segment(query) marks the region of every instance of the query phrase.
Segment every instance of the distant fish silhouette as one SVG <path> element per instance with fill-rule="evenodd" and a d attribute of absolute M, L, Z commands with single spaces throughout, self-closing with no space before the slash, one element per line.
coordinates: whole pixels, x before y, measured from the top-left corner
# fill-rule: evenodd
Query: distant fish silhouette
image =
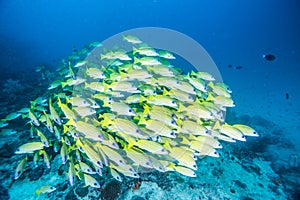
<path fill-rule="evenodd" d="M 264 54 L 263 57 L 265 59 L 268 61 L 274 61 L 276 57 L 274 55 L 270 54 Z"/>

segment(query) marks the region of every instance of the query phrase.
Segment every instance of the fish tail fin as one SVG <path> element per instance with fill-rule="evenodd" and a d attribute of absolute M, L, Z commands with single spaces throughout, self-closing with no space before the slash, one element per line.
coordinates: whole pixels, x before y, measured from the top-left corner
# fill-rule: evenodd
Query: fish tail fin
<path fill-rule="evenodd" d="M 197 76 L 197 74 L 193 71 L 191 71 L 190 74 L 190 76 Z"/>
<path fill-rule="evenodd" d="M 106 56 L 104 54 L 100 54 L 100 58 L 101 60 L 106 59 Z"/>
<path fill-rule="evenodd" d="M 103 107 L 110 107 L 110 105 L 108 101 L 104 101 L 103 103 Z"/>
<path fill-rule="evenodd" d="M 147 101 L 147 97 L 146 99 L 143 95 L 140 95 L 140 103 L 145 102 L 143 101 Z"/>
<path fill-rule="evenodd" d="M 59 102 L 57 102 L 59 107 L 61 107 L 62 103 L 60 97 L 57 97 L 58 101 Z"/>
<path fill-rule="evenodd" d="M 215 130 L 219 130 L 221 127 L 220 122 L 218 121 L 216 121 L 212 129 Z"/>
<path fill-rule="evenodd" d="M 122 72 L 120 72 L 121 81 L 122 80 L 125 78 L 126 78 L 127 74 L 128 73 Z"/>
<path fill-rule="evenodd" d="M 144 110 L 143 114 L 149 114 L 150 112 L 150 106 L 146 104 L 143 105 Z"/>
<path fill-rule="evenodd" d="M 141 115 L 139 121 L 138 120 L 138 125 L 145 124 L 146 124 L 146 121 L 143 115 Z"/>
<path fill-rule="evenodd" d="M 101 122 L 101 126 L 104 127 L 106 127 L 112 124 L 110 119 L 108 117 L 104 117 L 104 118 Z"/>
<path fill-rule="evenodd" d="M 63 126 L 63 133 L 64 133 L 68 132 L 69 128 L 68 126 L 64 125 Z"/>
<path fill-rule="evenodd" d="M 207 97 L 206 100 L 207 101 L 212 101 L 213 100 L 213 96 L 212 96 L 211 92 L 209 92 Z"/>
<path fill-rule="evenodd" d="M 135 64 L 139 63 L 139 59 L 136 57 L 134 57 L 134 61 L 133 64 Z"/>
<path fill-rule="evenodd" d="M 164 86 L 163 91 L 163 95 L 169 95 L 170 93 Z"/>
<path fill-rule="evenodd" d="M 128 142 L 127 149 L 131 149 L 135 144 L 135 142 L 132 138 L 128 138 Z"/>
<path fill-rule="evenodd" d="M 183 111 L 185 108 L 185 106 L 180 102 L 179 101 L 178 111 L 179 113 Z"/>
<path fill-rule="evenodd" d="M 182 141 L 180 143 L 184 145 L 190 145 L 190 141 L 185 137 L 182 137 Z"/>
<path fill-rule="evenodd" d="M 86 88 L 90 87 L 90 84 L 86 82 L 84 82 L 84 87 Z"/>
<path fill-rule="evenodd" d="M 75 126 L 76 125 L 74 119 L 71 117 L 67 123 L 65 124 L 66 126 L 70 125 Z M 65 127 L 63 128 L 65 129 Z M 65 131 L 66 130 L 64 130 L 64 131 Z"/>
<path fill-rule="evenodd" d="M 103 85 L 104 85 L 104 89 L 105 93 L 109 88 L 110 90 L 110 85 L 104 82 Z"/>
<path fill-rule="evenodd" d="M 209 86 L 211 88 L 215 87 L 214 86 L 213 82 L 211 81 L 206 85 Z"/>
<path fill-rule="evenodd" d="M 134 56 L 137 52 L 137 48 L 133 47 L 133 54 Z"/>
<path fill-rule="evenodd" d="M 67 84 L 66 82 L 62 82 L 61 84 L 63 89 Z"/>

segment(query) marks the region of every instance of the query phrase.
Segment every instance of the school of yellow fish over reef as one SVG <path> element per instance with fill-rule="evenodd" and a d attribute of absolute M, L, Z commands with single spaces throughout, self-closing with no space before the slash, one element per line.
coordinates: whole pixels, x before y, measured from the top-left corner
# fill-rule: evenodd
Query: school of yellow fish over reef
<path fill-rule="evenodd" d="M 121 49 L 105 50 L 98 58 L 104 65 L 100 65 L 84 59 L 91 52 L 87 47 L 62 62 L 57 71 L 58 75 L 56 80 L 51 83 L 45 97 L 40 97 L 30 102 L 30 108 L 25 108 L 10 114 L 0 122 L 0 128 L 7 126 L 8 122 L 21 116 L 27 119 L 30 126 L 30 135 L 32 141 L 22 145 L 16 149 L 15 153 L 24 155 L 17 167 L 15 173 L 15 180 L 21 176 L 26 166 L 38 165 L 39 160 L 44 160 L 46 168 L 50 168 L 52 157 L 47 149 L 52 148 L 61 158 L 61 164 L 65 166 L 66 172 L 70 185 L 74 184 L 78 179 L 83 181 L 86 186 L 100 188 L 99 179 L 102 175 L 102 169 L 107 168 L 116 180 L 121 181 L 125 176 L 139 178 L 139 174 L 146 170 L 157 170 L 161 172 L 174 171 L 189 177 L 195 177 L 197 168 L 196 160 L 206 156 L 219 157 L 217 150 L 222 148 L 220 141 L 234 142 L 239 141 L 246 141 L 246 136 L 258 136 L 255 130 L 246 125 L 238 124 L 231 125 L 226 123 L 224 117 L 227 107 L 234 107 L 230 88 L 226 84 L 216 82 L 211 74 L 204 72 L 191 72 L 184 74 L 181 69 L 173 66 L 175 57 L 171 52 L 150 47 L 135 36 L 126 35 L 122 38 L 133 46 L 132 51 L 128 52 Z M 37 191 L 37 194 L 56 190 L 51 185 Z M 90 43 L 89 48 L 102 48 L 101 43 Z M 1 130 L 10 132 L 8 128 Z"/>

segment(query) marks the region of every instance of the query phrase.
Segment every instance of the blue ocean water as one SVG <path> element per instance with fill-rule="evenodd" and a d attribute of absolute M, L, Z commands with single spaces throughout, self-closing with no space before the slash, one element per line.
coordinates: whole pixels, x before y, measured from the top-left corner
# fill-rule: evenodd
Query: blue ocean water
<path fill-rule="evenodd" d="M 63 58 L 67 58 L 75 50 L 79 50 L 91 42 L 104 40 L 123 31 L 135 28 L 148 27 L 161 27 L 178 31 L 192 38 L 204 47 L 216 64 L 222 76 L 224 82 L 230 85 L 233 92 L 232 96 L 237 106 L 229 111 L 228 120 L 249 123 L 259 128 L 261 137 L 254 147 L 264 149 L 257 154 L 258 158 L 269 163 L 270 167 L 278 177 L 272 181 L 286 193 L 281 199 L 299 198 L 300 164 L 300 138 L 299 134 L 300 122 L 300 88 L 298 84 L 300 72 L 299 66 L 300 62 L 300 2 L 296 0 L 282 1 L 278 0 L 232 1 L 204 1 L 189 0 L 185 1 L 151 0 L 147 1 L 129 0 L 100 1 L 92 0 L 87 1 L 69 0 L 60 1 L 16 0 L 14 1 L 0 1 L 0 50 L 1 66 L 0 81 L 3 88 L 0 96 L 1 106 L 0 118 L 24 106 L 27 101 L 32 100 L 27 87 L 32 81 L 37 84 L 35 90 L 37 95 L 47 87 L 39 83 L 43 79 L 37 79 L 36 67 L 42 65 L 51 70 L 55 70 Z M 15 190 L 10 190 L 14 185 L 21 183 L 11 181 L 7 183 L 6 179 L 12 179 L 18 160 L 12 153 L 0 158 L 7 161 L 7 166 L 2 167 L 4 173 L 1 176 L 1 189 L 13 199 Z M 9 96 L 3 89 L 8 80 L 18 80 L 27 90 Z M 267 54 L 275 55 L 275 61 L 269 61 L 262 57 Z M 1 147 L 1 154 L 10 153 L 4 143 Z M 249 195 L 255 187 L 249 187 L 242 190 Z M 261 175 L 257 175 L 257 182 L 252 185 L 265 184 L 258 181 Z M 224 193 L 232 195 L 232 192 L 220 190 L 218 194 Z M 252 199 L 259 199 L 263 196 L 253 195 Z M 11 174 L 6 171 L 10 164 Z M 140 192 L 137 196 L 146 199 Z M 241 176 L 239 181 L 245 182 Z M 239 158 L 244 155 L 234 155 Z M 262 173 L 268 173 L 261 168 Z M 256 140 L 251 137 L 250 142 Z M 181 195 L 179 199 L 185 199 Z"/>

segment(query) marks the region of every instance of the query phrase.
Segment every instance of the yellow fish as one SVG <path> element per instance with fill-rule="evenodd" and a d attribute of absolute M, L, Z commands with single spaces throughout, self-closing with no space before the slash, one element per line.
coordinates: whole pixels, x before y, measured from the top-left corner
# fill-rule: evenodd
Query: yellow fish
<path fill-rule="evenodd" d="M 143 42 L 138 38 L 138 37 L 130 35 L 124 35 L 122 36 L 123 40 L 124 40 L 130 43 L 135 44 L 139 44 Z"/>
<path fill-rule="evenodd" d="M 24 144 L 17 148 L 17 151 L 16 149 L 15 154 L 31 153 L 33 153 L 35 151 L 40 150 L 44 148 L 44 144 L 41 142 L 30 142 L 25 144 Z"/>
<path fill-rule="evenodd" d="M 75 168 L 73 163 L 70 159 L 68 172 L 67 174 L 70 185 L 72 186 L 74 185 L 75 173 Z"/>
<path fill-rule="evenodd" d="M 58 114 L 53 106 L 51 98 L 49 100 L 49 105 L 50 115 L 53 120 L 59 125 L 63 124 L 62 123 L 62 122 Z"/>
<path fill-rule="evenodd" d="M 25 166 L 27 162 L 28 159 L 27 156 L 21 160 L 18 165 L 15 171 L 14 179 L 18 179 L 22 174 L 25 168 Z"/>
<path fill-rule="evenodd" d="M 99 92 L 103 92 L 105 91 L 105 87 L 103 83 L 101 82 L 93 82 L 89 83 L 85 82 L 85 88 L 91 89 L 91 90 Z"/>
<path fill-rule="evenodd" d="M 140 63 L 141 65 L 146 66 L 160 65 L 161 63 L 157 58 L 153 57 L 144 57 L 140 58 L 134 57 L 134 64 Z"/>
<path fill-rule="evenodd" d="M 130 107 L 130 106 L 125 103 L 121 102 L 114 102 L 113 100 L 110 104 L 106 102 L 105 101 L 103 107 L 110 107 L 111 111 L 117 113 L 119 115 L 134 116 L 135 114 L 134 110 L 131 108 Z"/>
<path fill-rule="evenodd" d="M 42 143 L 43 143 L 45 147 L 49 147 L 49 143 L 47 138 L 46 137 L 41 131 L 37 130 L 37 134 L 40 138 Z"/>
<path fill-rule="evenodd" d="M 198 123 L 191 120 L 184 120 L 181 122 L 181 126 L 178 131 L 182 133 L 188 134 L 199 135 L 205 136 L 209 134 L 209 132 L 207 128 L 203 126 Z"/>
<path fill-rule="evenodd" d="M 194 150 L 196 150 L 195 155 L 205 156 L 218 157 L 219 157 L 219 155 L 217 151 L 211 146 L 203 142 L 198 141 L 194 140 L 196 141 L 191 141 L 190 144 L 190 148 Z"/>
<path fill-rule="evenodd" d="M 221 133 L 226 135 L 234 139 L 241 141 L 246 141 L 246 139 L 242 132 L 238 129 L 230 125 L 225 123 L 226 124 L 221 125 L 220 130 L 219 130 Z"/>
<path fill-rule="evenodd" d="M 126 154 L 128 158 L 132 160 L 134 165 L 141 166 L 147 168 L 153 168 L 152 165 L 152 163 L 148 156 L 142 152 L 139 152 L 131 148 L 132 149 L 125 149 Z"/>
<path fill-rule="evenodd" d="M 102 145 L 98 143 L 97 147 L 101 149 L 107 157 L 108 158 L 115 163 L 120 166 L 121 165 L 125 165 L 126 163 L 126 162 L 122 156 L 115 150 L 111 148 L 104 145 Z"/>
<path fill-rule="evenodd" d="M 122 182 L 122 178 L 116 170 L 112 168 L 110 168 L 110 171 L 113 177 L 114 178 L 120 182 Z"/>
<path fill-rule="evenodd" d="M 29 111 L 29 117 L 32 123 L 36 126 L 40 126 L 40 124 L 37 118 L 33 112 L 31 111 Z"/>
<path fill-rule="evenodd" d="M 90 186 L 95 188 L 99 188 L 101 187 L 98 181 L 93 177 L 89 175 L 84 173 L 84 175 L 85 187 Z"/>
<path fill-rule="evenodd" d="M 146 139 L 147 137 L 144 136 L 138 126 L 133 122 L 129 120 L 122 118 L 117 118 L 111 121 L 113 130 L 119 132 L 125 133 L 138 138 L 142 138 Z"/>
<path fill-rule="evenodd" d="M 71 118 L 75 120 L 76 122 L 77 120 L 77 118 L 75 114 L 67 105 L 68 104 L 63 104 L 58 96 L 58 105 L 61 109 L 66 117 L 66 118 L 71 119 Z"/>
<path fill-rule="evenodd" d="M 168 96 L 162 95 L 157 95 L 153 96 L 151 95 L 147 97 L 141 96 L 140 100 L 141 102 L 146 101 L 148 103 L 160 106 L 166 106 L 176 108 L 178 107 L 176 100 L 175 100 Z"/>
<path fill-rule="evenodd" d="M 185 102 L 194 102 L 195 100 L 195 96 L 192 95 L 181 90 L 177 89 L 172 89 L 169 91 L 168 91 L 164 89 L 163 95 L 167 95 L 180 101 Z"/>
<path fill-rule="evenodd" d="M 143 47 L 137 48 L 133 47 L 133 54 L 136 54 L 137 53 L 141 55 L 150 56 L 159 56 L 159 54 L 155 51 L 156 50 L 150 47 Z M 149 58 L 147 57 L 141 57 L 144 58 Z"/>
<path fill-rule="evenodd" d="M 137 172 L 129 165 L 125 165 L 117 166 L 112 163 L 110 163 L 109 167 L 114 169 L 123 174 L 126 176 L 134 178 L 139 178 L 139 176 Z"/>
<path fill-rule="evenodd" d="M 171 52 L 164 50 L 159 50 L 159 52 L 158 52 L 160 57 L 167 59 L 175 59 L 175 57 Z"/>
<path fill-rule="evenodd" d="M 243 133 L 243 135 L 247 136 L 251 136 L 258 137 L 259 136 L 257 132 L 252 128 L 248 126 L 240 124 L 234 124 L 233 127 L 239 130 Z"/>
<path fill-rule="evenodd" d="M 171 163 L 170 166 L 167 166 L 174 169 L 176 169 L 174 170 L 181 174 L 187 176 L 192 177 L 196 177 L 196 175 L 194 171 L 186 167 L 185 167 L 178 165 L 176 166 L 175 164 Z"/>
<path fill-rule="evenodd" d="M 46 193 L 50 193 L 56 190 L 56 188 L 52 186 L 48 185 L 44 186 L 43 186 L 39 189 L 35 190 L 36 195 L 45 194 Z"/>
<path fill-rule="evenodd" d="M 150 152 L 154 154 L 164 154 L 162 155 L 168 154 L 168 151 L 160 144 L 156 142 L 148 140 L 138 140 L 137 142 L 133 141 L 130 141 L 128 145 L 130 149 L 131 146 L 135 146 Z"/>
<path fill-rule="evenodd" d="M 204 80 L 209 81 L 214 81 L 215 79 L 212 75 L 206 72 L 196 72 L 192 71 L 191 74 L 191 75 Z"/>
<path fill-rule="evenodd" d="M 93 68 L 89 68 L 86 70 L 86 74 L 90 77 L 94 79 L 101 79 L 106 78 L 105 73 L 104 75 L 103 71 L 98 68 L 92 67 Z"/>
<path fill-rule="evenodd" d="M 88 138 L 99 141 L 103 141 L 104 139 L 104 137 L 102 133 L 101 129 L 98 128 L 92 124 L 85 122 L 81 121 L 75 122 L 72 118 L 68 121 L 67 125 L 71 125 L 75 126 L 76 130 L 83 134 L 87 138 Z"/>

